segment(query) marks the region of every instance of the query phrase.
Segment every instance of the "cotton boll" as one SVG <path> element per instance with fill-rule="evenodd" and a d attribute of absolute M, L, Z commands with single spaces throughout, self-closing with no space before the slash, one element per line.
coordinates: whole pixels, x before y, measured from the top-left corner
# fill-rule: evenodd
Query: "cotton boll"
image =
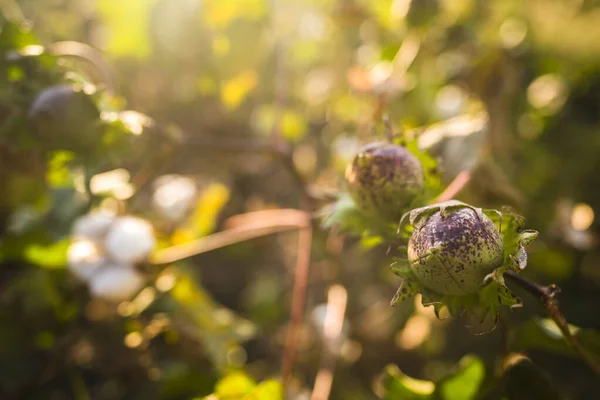
<path fill-rule="evenodd" d="M 73 237 L 83 237 L 95 240 L 101 240 L 107 233 L 111 225 L 115 220 L 115 215 L 102 211 L 97 212 L 93 212 L 77 219 L 74 224 L 72 230 Z"/>
<path fill-rule="evenodd" d="M 109 301 L 118 302 L 129 300 L 141 290 L 145 283 L 143 275 L 135 270 L 129 265 L 108 265 L 93 276 L 90 282 L 90 290 L 93 296 L 101 298 Z"/>
<path fill-rule="evenodd" d="M 107 252 L 111 259 L 121 264 L 133 264 L 144 260 L 155 246 L 156 242 L 151 224 L 144 220 L 139 218 L 129 216 L 118 218 L 113 224 L 106 237 L 104 244 Z"/>
<path fill-rule="evenodd" d="M 197 193 L 196 185 L 193 179 L 184 176 L 174 175 L 164 175 L 156 180 L 155 185 L 155 189 L 153 199 L 154 204 L 160 211 L 166 217 L 172 221 L 177 221 L 184 217 L 192 205 Z"/>
<path fill-rule="evenodd" d="M 80 279 L 84 281 L 89 281 L 106 260 L 96 243 L 87 239 L 79 239 L 70 244 L 67 253 L 67 260 L 69 270 Z"/>

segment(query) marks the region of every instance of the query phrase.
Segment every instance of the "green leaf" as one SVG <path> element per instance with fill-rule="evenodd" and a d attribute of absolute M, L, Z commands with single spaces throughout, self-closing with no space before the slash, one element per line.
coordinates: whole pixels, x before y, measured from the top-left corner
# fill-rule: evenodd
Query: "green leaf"
<path fill-rule="evenodd" d="M 548 377 L 542 370 L 527 359 L 521 359 L 508 368 L 505 372 L 503 377 L 503 381 L 507 395 L 509 400 L 528 400 L 533 399 L 558 400 L 561 398 Z"/>
<path fill-rule="evenodd" d="M 283 387 L 281 383 L 277 380 L 271 379 L 260 383 L 255 389 L 252 394 L 253 400 L 283 400 Z"/>
<path fill-rule="evenodd" d="M 389 400 L 414 400 L 431 399 L 435 390 L 435 384 L 430 381 L 416 379 L 404 374 L 396 365 L 390 365 L 385 369 L 382 381 L 385 393 L 384 399 Z"/>
<path fill-rule="evenodd" d="M 215 387 L 215 394 L 221 398 L 240 398 L 252 392 L 256 386 L 256 383 L 246 374 L 238 371 L 227 374 L 222 379 L 218 381 Z"/>
<path fill-rule="evenodd" d="M 151 49 L 148 31 L 149 33 L 150 12 L 156 0 L 131 0 L 126 2 L 122 2 L 113 0 L 97 0 L 96 5 L 97 9 L 103 20 L 108 32 L 108 42 L 106 45 L 106 51 L 112 55 L 145 58 L 150 54 Z"/>
<path fill-rule="evenodd" d="M 516 330 L 512 346 L 516 350 L 523 351 L 538 350 L 575 357 L 579 357 L 576 352 L 564 339 L 562 333 L 551 319 L 534 319 L 521 324 Z M 598 363 L 600 363 L 600 332 L 592 329 L 587 329 L 569 325 L 572 333 L 581 346 L 585 348 Z"/>
<path fill-rule="evenodd" d="M 267 380 L 258 384 L 249 376 L 244 371 L 236 371 L 228 373 L 217 382 L 215 386 L 215 392 L 204 399 L 233 400 L 283 400 L 283 385 L 278 381 L 273 379 Z"/>
<path fill-rule="evenodd" d="M 469 355 L 462 358 L 452 372 L 447 375 L 435 383 L 430 381 L 416 379 L 404 374 L 396 365 L 390 365 L 385 369 L 381 383 L 382 382 L 385 393 L 384 399 L 391 400 L 411 400 L 432 399 L 455 400 L 470 400 L 475 398 L 483 381 L 485 374 L 485 368 L 483 363 L 479 358 Z"/>
<path fill-rule="evenodd" d="M 438 385 L 438 389 L 443 399 L 448 400 L 469 400 L 474 399 L 485 376 L 485 368 L 482 361 L 478 358 L 473 356 L 465 356 L 460 360 L 458 370 L 451 376 L 442 380 Z"/>
<path fill-rule="evenodd" d="M 325 229 L 335 228 L 342 232 L 350 233 L 358 236 L 369 237 L 390 238 L 395 236 L 396 227 L 380 220 L 372 216 L 368 216 L 361 212 L 348 193 L 341 193 L 336 201 L 324 207 L 318 212 L 322 219 L 322 227 Z"/>
<path fill-rule="evenodd" d="M 56 269 L 57 268 L 65 268 L 67 261 L 67 251 L 71 240 L 66 239 L 48 245 L 32 244 L 25 249 L 24 256 L 25 260 L 29 262 L 44 268 Z"/>
<path fill-rule="evenodd" d="M 74 160 L 75 156 L 74 153 L 67 151 L 56 151 L 50 156 L 50 160 L 48 162 L 48 167 L 46 179 L 52 187 L 71 187 L 73 179 L 71 171 L 69 169 L 70 163 Z"/>

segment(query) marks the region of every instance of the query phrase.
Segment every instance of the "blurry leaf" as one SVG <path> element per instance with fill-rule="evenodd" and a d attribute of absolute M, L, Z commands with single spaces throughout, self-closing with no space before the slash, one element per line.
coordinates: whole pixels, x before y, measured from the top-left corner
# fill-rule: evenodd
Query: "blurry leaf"
<path fill-rule="evenodd" d="M 508 400 L 529 400 L 533 399 L 558 400 L 561 398 L 549 379 L 540 368 L 536 366 L 528 359 L 520 359 L 518 362 L 508 368 L 504 373 L 503 380 L 508 398 Z"/>
<path fill-rule="evenodd" d="M 290 109 L 286 109 L 281 114 L 279 122 L 279 130 L 285 139 L 290 142 L 295 142 L 303 138 L 307 132 L 307 120 L 299 113 Z M 274 110 L 272 106 L 263 106 L 256 111 L 254 123 L 257 129 L 267 136 L 273 132 L 273 124 L 276 123 Z"/>
<path fill-rule="evenodd" d="M 48 183 L 53 187 L 68 187 L 72 185 L 72 178 L 69 169 L 69 164 L 75 157 L 72 152 L 64 151 L 57 151 L 52 154 L 48 163 L 47 178 Z"/>
<path fill-rule="evenodd" d="M 306 122 L 304 118 L 299 114 L 295 112 L 290 110 L 286 110 L 283 114 L 281 121 L 281 132 L 284 138 L 291 142 L 295 142 L 304 137 L 306 132 Z"/>
<path fill-rule="evenodd" d="M 1 14 L 0 17 L 0 49 L 21 49 L 25 46 L 38 44 L 36 39 L 26 24 L 21 25 L 16 23 L 4 21 Z"/>
<path fill-rule="evenodd" d="M 221 101 L 228 110 L 233 110 L 237 108 L 257 85 L 257 75 L 256 71 L 252 70 L 243 72 L 223 83 L 221 90 Z"/>
<path fill-rule="evenodd" d="M 197 201 L 193 213 L 185 224 L 181 228 L 174 232 L 172 239 L 173 244 L 179 244 L 211 233 L 215 230 L 219 214 L 228 201 L 230 196 L 229 190 L 225 185 L 218 183 L 213 183 L 206 187 Z"/>
<path fill-rule="evenodd" d="M 236 18 L 243 18 L 255 20 L 261 18 L 267 12 L 267 5 L 266 0 L 206 0 L 203 5 L 202 18 L 205 24 L 209 27 L 215 29 L 223 29 L 228 27 Z"/>
<path fill-rule="evenodd" d="M 108 40 L 105 50 L 115 56 L 124 56 L 140 58 L 144 58 L 148 56 L 151 50 L 149 39 L 149 17 L 151 9 L 156 0 L 129 0 L 125 1 L 115 0 L 96 0 L 96 4 L 98 12 L 101 16 L 107 28 Z"/>
<path fill-rule="evenodd" d="M 163 399 L 188 399 L 193 395 L 197 393 L 206 393 L 213 388 L 216 380 L 214 375 L 214 371 L 207 371 L 178 360 L 164 367 L 162 371 L 160 390 L 158 394 L 158 398 Z"/>
<path fill-rule="evenodd" d="M 572 275 L 575 267 L 575 258 L 573 253 L 564 249 L 553 249 L 549 248 L 541 251 L 536 251 L 530 255 L 530 265 L 541 273 L 543 273 L 550 280 L 562 280 L 566 279 Z"/>
<path fill-rule="evenodd" d="M 25 260 L 44 268 L 63 268 L 66 266 L 67 258 L 67 251 L 70 241 L 68 239 L 60 241 L 47 245 L 33 244 L 27 247 L 24 253 Z"/>
<path fill-rule="evenodd" d="M 460 361 L 456 369 L 448 375 L 435 383 L 430 381 L 414 379 L 406 375 L 401 371 L 395 365 L 391 365 L 386 368 L 382 382 L 386 392 L 385 400 L 389 400 L 436 399 L 440 398 L 446 400 L 469 400 L 475 398 L 483 381 L 485 374 L 485 368 L 483 362 L 478 358 L 474 356 L 465 356 Z"/>
<path fill-rule="evenodd" d="M 366 99 L 348 94 L 349 95 L 343 95 L 335 99 L 331 99 L 332 104 L 331 105 L 332 111 L 336 117 L 344 121 L 356 123 L 359 119 L 359 116 L 368 114 L 372 106 Z"/>
<path fill-rule="evenodd" d="M 233 372 L 222 378 L 216 385 L 216 395 L 222 398 L 241 398 L 250 393 L 256 386 L 255 382 L 243 372 Z"/>
<path fill-rule="evenodd" d="M 485 370 L 483 363 L 479 358 L 471 356 L 465 356 L 459 363 L 459 369 L 451 376 L 438 383 L 438 389 L 445 400 L 469 400 L 474 399 L 484 378 Z"/>
<path fill-rule="evenodd" d="M 257 385 L 254 380 L 245 373 L 240 371 L 236 371 L 227 374 L 217 382 L 214 393 L 204 399 L 207 400 L 283 400 L 283 388 L 280 382 L 273 380 L 267 380 Z"/>
<path fill-rule="evenodd" d="M 241 318 L 228 309 L 216 303 L 202 287 L 194 281 L 192 276 L 179 268 L 176 282 L 170 293 L 173 299 L 180 305 L 179 322 L 176 326 L 184 328 L 180 333 L 187 335 L 192 332 L 195 339 L 201 338 L 204 348 L 216 369 L 222 371 L 233 365 L 234 361 L 229 357 L 234 349 L 239 349 L 238 342 L 249 339 L 255 334 L 256 328 L 251 322 Z"/>
<path fill-rule="evenodd" d="M 253 392 L 253 400 L 283 400 L 283 388 L 282 384 L 278 381 L 274 380 L 269 380 L 262 382 L 257 386 Z"/>
<path fill-rule="evenodd" d="M 406 375 L 395 365 L 391 365 L 386 368 L 382 382 L 385 392 L 384 400 L 409 400 L 432 399 L 435 388 L 435 384 L 430 381 L 420 380 L 412 378 Z"/>
<path fill-rule="evenodd" d="M 25 75 L 23 69 L 18 66 L 13 65 L 9 67 L 8 72 L 8 77 L 7 77 L 9 81 L 13 82 L 21 80 Z"/>
<path fill-rule="evenodd" d="M 368 244 L 369 238 L 374 240 L 379 243 L 381 237 L 393 237 L 396 229 L 396 225 L 390 225 L 376 218 L 367 216 L 361 212 L 348 193 L 340 193 L 336 201 L 325 206 L 319 211 L 319 215 L 323 218 L 322 226 L 327 229 L 334 228 L 341 232 L 345 232 L 360 236 L 366 239 Z"/>
<path fill-rule="evenodd" d="M 574 357 L 578 357 L 577 353 L 569 346 L 563 338 L 562 334 L 553 321 L 549 319 L 534 319 L 524 323 L 517 329 L 513 344 L 514 349 L 523 351 L 534 350 L 548 351 L 559 354 L 568 355 Z M 571 332 L 583 347 L 600 363 L 600 332 L 592 329 L 586 329 L 580 328 L 570 325 Z"/>

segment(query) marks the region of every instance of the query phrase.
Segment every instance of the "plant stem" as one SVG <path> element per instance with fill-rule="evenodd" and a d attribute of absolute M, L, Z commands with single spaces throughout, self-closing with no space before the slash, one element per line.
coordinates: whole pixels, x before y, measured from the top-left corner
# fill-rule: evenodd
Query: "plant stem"
<path fill-rule="evenodd" d="M 169 264 L 196 255 L 254 238 L 290 230 L 305 228 L 310 225 L 310 216 L 303 211 L 292 209 L 282 209 L 280 210 L 269 210 L 247 213 L 231 217 L 232 221 L 244 221 L 244 224 L 237 224 L 233 227 L 190 242 L 159 250 L 151 256 L 150 262 L 154 264 Z"/>
<path fill-rule="evenodd" d="M 437 198 L 433 200 L 432 204 L 443 202 L 453 199 L 470 181 L 472 177 L 471 171 L 467 170 L 463 170 L 458 174 L 446 188 Z"/>
<path fill-rule="evenodd" d="M 529 280 L 509 270 L 505 275 L 507 278 L 538 299 L 544 307 L 551 318 L 561 331 L 565 340 L 576 352 L 585 363 L 600 377 L 600 366 L 588 352 L 581 345 L 578 340 L 571 332 L 565 318 L 559 310 L 557 296 L 560 292 L 560 288 L 554 284 L 547 286 L 543 286 Z"/>
<path fill-rule="evenodd" d="M 294 279 L 291 306 L 290 320 L 287 328 L 281 370 L 282 381 L 285 388 L 289 382 L 294 364 L 298 341 L 298 333 L 303 320 L 304 310 L 304 306 L 307 288 L 312 246 L 312 226 L 306 226 L 299 231 L 298 240 L 296 262 L 294 270 Z"/>

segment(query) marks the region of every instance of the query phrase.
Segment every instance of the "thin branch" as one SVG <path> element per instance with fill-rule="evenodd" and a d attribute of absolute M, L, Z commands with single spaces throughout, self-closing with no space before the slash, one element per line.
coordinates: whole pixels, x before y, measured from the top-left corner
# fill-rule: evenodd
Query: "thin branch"
<path fill-rule="evenodd" d="M 281 371 L 282 381 L 285 388 L 290 380 L 298 343 L 298 333 L 303 320 L 305 299 L 308 280 L 312 243 L 312 227 L 308 226 L 300 230 L 298 236 L 297 255 L 296 260 L 291 307 L 290 321 L 287 329 Z"/>
<path fill-rule="evenodd" d="M 600 377 L 600 366 L 596 361 L 579 342 L 577 338 L 572 334 L 565 318 L 561 313 L 558 306 L 558 301 L 556 297 L 560 292 L 560 288 L 556 285 L 544 286 L 538 284 L 530 281 L 511 271 L 509 271 L 504 275 L 513 282 L 532 295 L 537 298 L 544 307 L 551 318 L 561 331 L 566 341 L 576 352 L 585 363 Z"/>
<path fill-rule="evenodd" d="M 383 116 L 383 118 L 385 133 L 386 138 L 389 143 L 393 143 L 394 134 L 393 129 L 393 128 L 389 114 L 385 113 Z"/>
<path fill-rule="evenodd" d="M 299 210 L 289 209 L 282 210 L 269 210 L 271 216 L 267 218 L 264 210 L 258 212 L 262 218 L 252 218 L 252 222 L 230 228 L 190 242 L 174 246 L 158 251 L 151 256 L 150 262 L 154 264 L 166 264 L 171 263 L 213 250 L 244 241 L 274 233 L 297 229 L 305 228 L 310 225 L 310 216 L 306 213 Z M 240 218 L 245 217 L 249 222 L 249 216 L 257 213 L 249 213 L 236 216 Z"/>
<path fill-rule="evenodd" d="M 472 177 L 472 172 L 469 170 L 463 170 L 458 174 L 446 188 L 438 197 L 434 199 L 433 203 L 438 203 L 450 200 L 454 198 L 470 181 Z"/>

